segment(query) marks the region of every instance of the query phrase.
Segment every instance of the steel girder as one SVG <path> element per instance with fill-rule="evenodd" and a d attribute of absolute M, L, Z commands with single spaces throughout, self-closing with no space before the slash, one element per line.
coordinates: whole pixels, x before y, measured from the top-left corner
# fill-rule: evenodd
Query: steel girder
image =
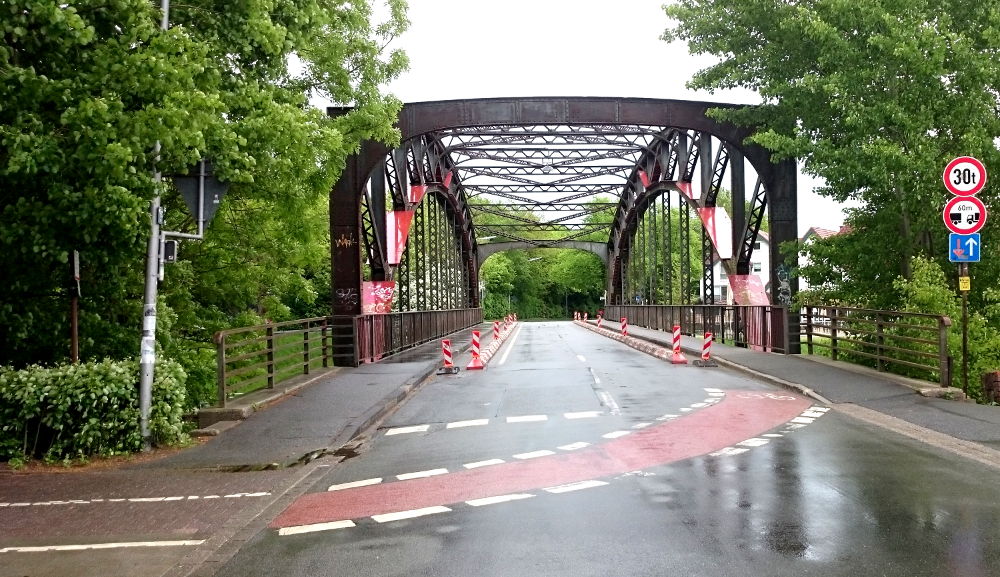
<path fill-rule="evenodd" d="M 398 122 L 402 145 L 396 151 L 369 141 L 351 160 L 331 199 L 331 234 L 345 246 L 353 246 L 347 234 L 353 218 L 340 212 L 356 207 L 354 231 L 361 229 L 362 203 L 346 198 L 349 190 L 359 199 L 374 170 L 382 170 L 393 208 L 406 207 L 411 186 L 441 187 L 438 191 L 455 217 L 455 234 L 469 272 L 470 284 L 476 280 L 477 232 L 538 246 L 553 246 L 591 234 L 604 234 L 608 245 L 609 295 L 617 292 L 630 253 L 635 224 L 655 197 L 691 181 L 701 156 L 699 138 L 716 138 L 733 157 L 754 167 L 760 180 L 747 223 L 732 237 L 752 240 L 740 244 L 739 265 L 749 262 L 749 250 L 765 210 L 769 210 L 772 236 L 772 263 L 782 262 L 777 245 L 796 238 L 795 161 L 773 162 L 767 150 L 748 142 L 752 129 L 717 122 L 706 114 L 709 109 L 732 107 L 725 104 L 655 99 L 542 97 L 462 100 L 405 104 Z M 596 226 L 601 211 L 587 211 L 585 200 L 604 194 L 618 209 L 602 230 Z M 363 246 L 370 264 L 372 255 L 384 253 L 378 226 L 381 218 L 369 213 L 364 234 L 372 240 Z M 351 294 L 360 283 L 350 273 L 334 274 L 335 313 L 342 314 L 348 310 L 335 296 Z M 334 250 L 334 271 L 357 271 L 355 267 L 339 265 L 346 252 Z M 475 221 L 489 217 L 497 221 L 489 228 Z M 503 220 L 496 214 L 498 205 L 507 205 Z M 542 235 L 535 234 L 529 225 L 549 229 Z M 711 175 L 715 191 L 721 176 Z M 370 195 L 364 206 L 375 211 Z M 487 210 L 478 209 L 490 200 Z"/>

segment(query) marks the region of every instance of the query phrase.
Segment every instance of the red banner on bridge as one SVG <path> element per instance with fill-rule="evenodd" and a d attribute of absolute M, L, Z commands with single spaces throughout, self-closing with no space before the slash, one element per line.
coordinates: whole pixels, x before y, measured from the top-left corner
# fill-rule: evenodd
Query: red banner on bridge
<path fill-rule="evenodd" d="M 398 210 L 386 213 L 387 247 L 387 264 L 394 265 L 399 264 L 402 254 L 405 249 L 409 230 L 414 216 L 414 211 Z"/>
<path fill-rule="evenodd" d="M 385 314 L 391 312 L 392 307 L 392 303 L 396 282 L 394 281 L 364 281 L 362 284 L 362 314 Z"/>
<path fill-rule="evenodd" d="M 752 274 L 747 275 L 729 275 L 728 279 L 732 290 L 734 302 L 741 305 L 768 305 L 770 302 L 760 278 Z"/>

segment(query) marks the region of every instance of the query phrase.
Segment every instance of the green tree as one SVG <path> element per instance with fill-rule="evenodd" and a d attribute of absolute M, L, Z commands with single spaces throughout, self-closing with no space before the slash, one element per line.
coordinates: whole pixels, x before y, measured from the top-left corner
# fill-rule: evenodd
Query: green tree
<path fill-rule="evenodd" d="M 156 191 L 153 168 L 167 175 L 184 173 L 201 157 L 211 158 L 218 176 L 233 184 L 216 221 L 203 244 L 188 243 L 182 254 L 190 259 L 186 273 L 171 269 L 194 287 L 166 286 L 168 300 L 191 319 L 210 309 L 222 316 L 238 314 L 243 306 L 265 314 L 308 303 L 319 252 L 327 241 L 319 225 L 326 209 L 319 201 L 329 190 L 348 156 L 364 138 L 392 143 L 399 138 L 393 126 L 400 102 L 379 88 L 407 66 L 404 54 L 384 51 L 385 43 L 407 26 L 403 0 L 391 0 L 388 21 L 375 24 L 368 1 L 243 2 L 224 6 L 203 0 L 175 4 L 170 14 L 171 30 L 161 32 L 159 7 L 146 0 L 85 0 L 69 4 L 46 0 L 13 0 L 0 7 L 0 76 L 0 257 L 7 281 L 0 295 L 0 363 L 53 362 L 67 356 L 69 259 L 74 249 L 82 253 L 81 335 L 86 357 L 135 355 L 139 323 L 145 238 L 148 234 L 148 199 L 164 193 L 168 229 L 192 232 L 193 223 L 167 185 Z M 321 95 L 350 108 L 348 113 L 333 119 L 308 104 L 310 95 Z M 300 71 L 289 66 L 297 58 Z"/>
<path fill-rule="evenodd" d="M 854 267 L 849 274 L 855 299 L 885 302 L 879 295 L 895 273 L 910 279 L 912 256 L 922 254 L 945 262 L 947 248 L 940 213 L 947 198 L 940 175 L 950 157 L 975 155 L 989 166 L 1000 166 L 1000 157 L 994 140 L 1000 133 L 996 86 L 1000 86 L 1000 14 L 992 4 L 968 0 L 878 0 L 861 4 L 844 0 L 808 0 L 801 2 L 743 2 L 739 0 L 679 0 L 664 9 L 673 21 L 663 39 L 686 41 L 692 53 L 715 55 L 720 62 L 697 73 L 688 86 L 701 89 L 747 88 L 756 91 L 764 102 L 759 106 L 714 112 L 720 118 L 761 128 L 751 139 L 781 156 L 802 158 L 806 171 L 827 181 L 819 192 L 840 201 L 852 200 L 861 207 L 847 219 L 854 229 L 853 253 L 842 258 L 870 260 L 871 267 Z M 995 187 L 982 195 L 988 204 L 999 196 Z M 998 241 L 996 233 L 986 231 L 985 243 Z"/>

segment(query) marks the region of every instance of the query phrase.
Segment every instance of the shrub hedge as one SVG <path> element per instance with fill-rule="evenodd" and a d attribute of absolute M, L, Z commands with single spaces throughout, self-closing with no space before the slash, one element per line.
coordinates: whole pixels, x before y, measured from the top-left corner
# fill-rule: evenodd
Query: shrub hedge
<path fill-rule="evenodd" d="M 34 366 L 19 370 L 0 367 L 0 460 L 9 461 L 39 458 L 49 461 L 80 459 L 95 455 L 106 456 L 140 451 L 142 444 L 139 422 L 138 383 L 139 365 L 137 360 L 105 361 L 50 367 Z M 153 386 L 150 419 L 151 440 L 158 445 L 176 444 L 186 440 L 182 420 L 185 401 L 185 373 L 178 362 L 160 359 L 157 364 Z"/>

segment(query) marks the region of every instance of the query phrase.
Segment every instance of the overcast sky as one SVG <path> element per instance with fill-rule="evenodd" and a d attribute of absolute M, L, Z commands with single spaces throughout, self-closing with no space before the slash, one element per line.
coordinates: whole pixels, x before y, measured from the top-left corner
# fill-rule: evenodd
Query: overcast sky
<path fill-rule="evenodd" d="M 713 62 L 710 58 L 690 56 L 684 43 L 669 44 L 659 39 L 668 22 L 661 5 L 665 0 L 408 0 L 410 27 L 392 46 L 404 49 L 410 59 L 410 70 L 387 87 L 404 102 L 474 98 L 529 96 L 612 96 L 702 100 L 752 104 L 760 100 L 750 91 L 729 91 L 712 94 L 686 89 L 685 84 L 695 71 Z M 812 226 L 838 228 L 844 218 L 838 205 L 811 192 L 816 182 L 799 176 L 799 235 Z"/>

